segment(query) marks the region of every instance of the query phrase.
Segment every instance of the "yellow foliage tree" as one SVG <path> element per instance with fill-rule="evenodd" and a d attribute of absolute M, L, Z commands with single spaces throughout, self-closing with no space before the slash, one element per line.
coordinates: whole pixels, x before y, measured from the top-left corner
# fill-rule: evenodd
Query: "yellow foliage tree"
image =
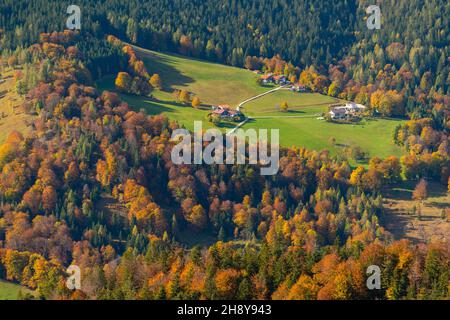
<path fill-rule="evenodd" d="M 198 96 L 195 96 L 192 101 L 192 106 L 193 108 L 197 108 L 201 104 L 200 100 Z"/>
<path fill-rule="evenodd" d="M 306 275 L 301 275 L 297 281 L 292 287 L 289 292 L 287 296 L 287 300 L 315 300 L 320 287 L 316 284 L 312 278 Z"/>
<path fill-rule="evenodd" d="M 286 112 L 288 109 L 288 103 L 285 101 L 281 103 L 280 108 L 281 111 Z"/>
<path fill-rule="evenodd" d="M 130 75 L 126 72 L 119 72 L 115 80 L 115 85 L 117 89 L 121 91 L 128 92 L 130 89 L 132 80 Z"/>
<path fill-rule="evenodd" d="M 351 173 L 350 180 L 350 184 L 357 186 L 361 186 L 363 181 L 362 181 L 363 179 L 362 178 L 365 172 L 365 171 L 364 167 L 360 166 L 359 166 Z"/>
<path fill-rule="evenodd" d="M 150 79 L 150 84 L 154 87 L 161 89 L 163 87 L 161 78 L 158 73 L 157 75 L 155 72 Z"/>
<path fill-rule="evenodd" d="M 216 287 L 221 297 L 225 299 L 231 299 L 236 296 L 236 292 L 238 288 L 238 281 L 241 275 L 240 271 L 233 269 L 226 269 L 224 270 L 219 270 L 216 275 L 215 279 Z"/>
<path fill-rule="evenodd" d="M 185 90 L 181 90 L 179 93 L 178 97 L 178 101 L 184 103 L 184 104 L 188 104 L 190 101 L 190 96 L 189 92 L 188 92 Z"/>
<path fill-rule="evenodd" d="M 196 227 L 201 230 L 202 229 L 206 226 L 207 219 L 206 214 L 204 208 L 200 205 L 195 205 L 192 209 L 190 214 L 187 218 L 187 220 L 193 224 Z"/>

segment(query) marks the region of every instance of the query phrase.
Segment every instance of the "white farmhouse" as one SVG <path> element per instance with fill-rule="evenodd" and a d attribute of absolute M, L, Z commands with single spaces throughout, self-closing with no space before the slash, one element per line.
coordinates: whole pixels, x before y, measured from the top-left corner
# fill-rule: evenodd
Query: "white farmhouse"
<path fill-rule="evenodd" d="M 330 109 L 329 113 L 332 119 L 346 119 L 354 117 L 361 114 L 365 111 L 366 107 L 364 105 L 353 103 L 355 102 L 350 102 L 345 105 L 341 106 L 337 106 Z"/>

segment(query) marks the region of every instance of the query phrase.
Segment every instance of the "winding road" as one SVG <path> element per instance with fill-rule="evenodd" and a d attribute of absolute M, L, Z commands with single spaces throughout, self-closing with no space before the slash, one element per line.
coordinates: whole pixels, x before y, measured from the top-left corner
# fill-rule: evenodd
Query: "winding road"
<path fill-rule="evenodd" d="M 239 104 L 236 108 L 237 111 L 240 111 L 240 108 L 245 104 L 251 101 L 259 98 L 263 96 L 274 92 L 284 88 L 290 85 L 283 85 L 285 86 L 280 86 L 276 88 L 263 93 L 259 94 L 255 96 L 245 100 L 240 103 Z"/>
<path fill-rule="evenodd" d="M 298 116 L 264 116 L 248 117 L 231 130 L 226 133 L 226 135 L 228 135 L 233 134 L 236 130 L 242 126 L 247 122 L 250 120 L 255 119 L 277 118 L 312 118 L 318 116 L 320 116 L 320 114 L 314 114 L 316 115 Z M 275 92 L 282 89 L 286 89 L 289 85 L 283 85 L 252 97 L 243 101 L 237 105 L 236 110 L 239 111 L 242 106 L 249 102 L 257 99 L 268 94 Z"/>

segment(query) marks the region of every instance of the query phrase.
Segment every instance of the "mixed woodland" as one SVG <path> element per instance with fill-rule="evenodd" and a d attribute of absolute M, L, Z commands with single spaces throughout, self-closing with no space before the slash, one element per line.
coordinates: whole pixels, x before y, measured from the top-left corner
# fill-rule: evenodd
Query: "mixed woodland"
<path fill-rule="evenodd" d="M 28 286 L 45 299 L 449 299 L 449 242 L 413 244 L 406 240 L 397 240 L 384 228 L 383 187 L 407 180 L 418 181 L 418 200 L 425 180 L 450 185 L 449 137 L 449 26 L 447 21 L 450 5 L 444 0 L 382 1 L 383 29 L 376 31 L 365 29 L 364 11 L 368 1 L 341 1 L 337 2 L 269 0 L 153 1 L 79 1 L 84 11 L 82 31 L 63 31 L 65 20 L 54 17 L 66 5 L 59 1 L 5 1 L 0 6 L 1 65 L 14 69 L 18 92 L 24 97 L 23 110 L 38 115 L 28 136 L 14 131 L 0 148 L 0 278 Z M 163 116 L 151 116 L 132 110 L 115 92 L 98 92 L 94 80 L 104 75 L 122 73 L 119 82 L 137 94 L 149 95 L 156 85 L 150 78 L 152 65 L 144 65 L 129 43 L 266 72 L 284 74 L 315 91 L 366 104 L 375 116 L 408 118 L 393 133 L 393 140 L 405 150 L 404 157 L 372 158 L 367 167 L 353 166 L 328 152 L 295 147 L 280 150 L 280 171 L 274 176 L 259 176 L 259 165 L 174 165 L 171 160 L 171 134 L 180 125 Z M 65 286 L 67 266 L 78 265 L 82 272 L 82 290 L 70 291 Z M 382 290 L 367 290 L 366 270 L 371 264 L 381 267 Z M 197 244 L 187 243 L 195 235 Z"/>

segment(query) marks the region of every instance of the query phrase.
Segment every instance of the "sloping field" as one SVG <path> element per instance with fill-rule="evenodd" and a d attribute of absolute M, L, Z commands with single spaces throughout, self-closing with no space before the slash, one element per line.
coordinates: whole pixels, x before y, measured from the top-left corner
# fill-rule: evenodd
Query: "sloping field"
<path fill-rule="evenodd" d="M 302 146 L 311 149 L 320 150 L 327 149 L 334 153 L 342 151 L 344 147 L 351 147 L 360 146 L 370 156 L 386 157 L 390 155 L 400 156 L 403 153 L 401 149 L 393 143 L 391 138 L 394 127 L 400 122 L 397 120 L 373 119 L 364 120 L 357 124 L 342 124 L 332 123 L 317 119 L 315 116 L 304 118 L 269 118 L 257 119 L 246 124 L 243 128 L 253 128 L 257 129 L 262 128 L 279 129 L 280 135 L 280 143 L 285 146 Z M 315 111 L 309 110 L 309 114 Z M 335 143 L 331 142 L 334 137 Z M 320 108 L 316 111 L 320 112 Z"/>
<path fill-rule="evenodd" d="M 33 291 L 29 290 L 29 289 L 19 285 L 9 282 L 1 280 L 0 281 L 0 300 L 17 300 L 19 296 L 20 292 L 23 295 L 28 294 L 33 295 Z"/>
<path fill-rule="evenodd" d="M 253 72 L 243 69 L 223 65 L 184 57 L 176 55 L 171 55 L 135 47 L 137 53 L 143 60 L 150 74 L 157 73 L 162 77 L 165 91 L 170 91 L 174 89 L 184 89 L 199 96 L 202 101 L 207 104 L 228 104 L 233 106 L 246 99 L 268 90 L 260 86 L 257 82 L 257 77 Z"/>
<path fill-rule="evenodd" d="M 26 134 L 30 129 L 27 123 L 32 120 L 32 116 L 26 114 L 18 108 L 23 103 L 23 98 L 17 94 L 15 87 L 15 82 L 13 76 L 13 70 L 6 71 L 8 72 L 3 72 L 0 77 L 0 101 L 0 145 L 4 142 L 11 131 L 16 130 Z"/>
<path fill-rule="evenodd" d="M 385 220 L 386 229 L 393 234 L 396 239 L 406 238 L 415 243 L 424 243 L 432 241 L 449 240 L 450 232 L 450 222 L 448 218 L 450 214 L 450 195 L 444 186 L 438 183 L 429 183 L 428 190 L 429 197 L 425 200 L 423 204 L 412 200 L 412 193 L 415 186 L 414 182 L 405 182 L 398 186 L 389 188 L 384 191 L 384 205 L 386 209 Z M 417 217 L 420 206 L 421 218 Z M 413 207 L 417 207 L 415 216 Z"/>
<path fill-rule="evenodd" d="M 280 145 L 287 146 L 300 146 L 318 150 L 328 149 L 333 153 L 340 153 L 346 147 L 361 147 L 368 157 L 386 157 L 390 155 L 401 156 L 402 150 L 391 141 L 393 128 L 402 120 L 376 119 L 366 119 L 356 124 L 336 124 L 317 119 L 323 112 L 327 111 L 329 105 L 337 103 L 338 99 L 316 93 L 296 93 L 284 88 L 246 103 L 241 110 L 253 119 L 242 128 L 280 129 Z M 194 121 L 202 120 L 204 129 L 213 126 L 204 119 L 210 111 L 209 105 L 226 104 L 236 106 L 241 102 L 271 89 L 257 84 L 257 75 L 247 70 L 222 65 L 143 49 L 135 47 L 150 73 L 158 73 L 162 79 L 165 89 L 152 92 L 155 99 L 129 95 L 121 95 L 135 110 L 143 109 L 150 115 L 165 114 L 170 118 L 178 121 L 189 129 L 193 129 Z M 200 97 L 203 104 L 199 110 L 177 103 L 171 93 L 175 89 L 185 89 Z M 109 76 L 98 82 L 99 89 L 114 90 L 114 76 Z M 285 101 L 288 105 L 288 112 L 280 112 L 279 107 Z M 233 127 L 234 123 L 227 123 L 220 128 L 225 130 Z"/>
<path fill-rule="evenodd" d="M 336 103 L 340 100 L 334 98 L 316 93 L 297 93 L 286 89 L 282 89 L 262 97 L 256 100 L 251 101 L 244 105 L 243 111 L 250 116 L 258 117 L 259 116 L 297 116 L 320 113 L 327 111 L 330 104 Z M 288 104 L 288 112 L 280 112 L 279 107 L 284 101 Z"/>

